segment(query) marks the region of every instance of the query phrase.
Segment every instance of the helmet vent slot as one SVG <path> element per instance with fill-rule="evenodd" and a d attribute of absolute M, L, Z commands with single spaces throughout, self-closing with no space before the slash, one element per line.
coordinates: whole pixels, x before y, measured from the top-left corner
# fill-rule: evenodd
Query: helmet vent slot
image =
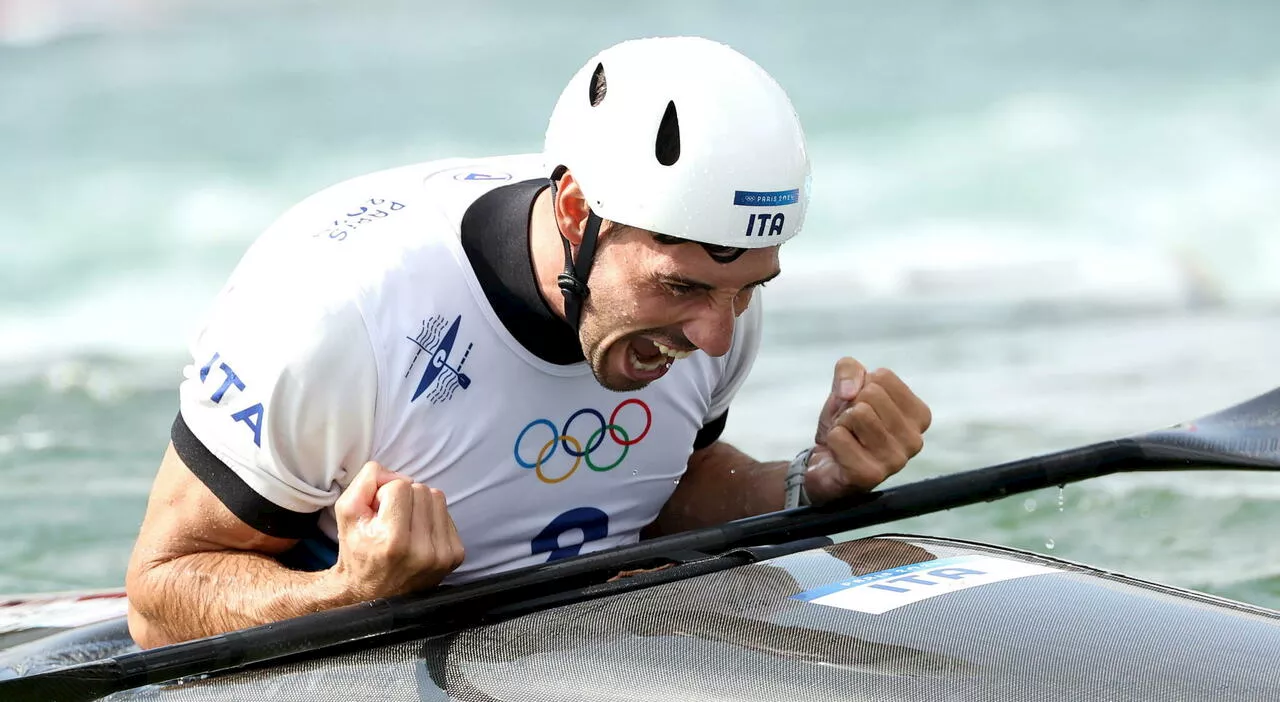
<path fill-rule="evenodd" d="M 607 83 L 603 63 L 599 63 L 593 73 L 589 85 L 589 96 L 590 104 L 594 107 L 598 106 L 603 100 L 607 92 Z"/>
<path fill-rule="evenodd" d="M 655 147 L 655 154 L 658 162 L 665 166 L 672 166 L 679 160 L 681 150 L 679 125 L 676 108 L 673 101 L 670 101 L 664 113 L 657 132 Z"/>

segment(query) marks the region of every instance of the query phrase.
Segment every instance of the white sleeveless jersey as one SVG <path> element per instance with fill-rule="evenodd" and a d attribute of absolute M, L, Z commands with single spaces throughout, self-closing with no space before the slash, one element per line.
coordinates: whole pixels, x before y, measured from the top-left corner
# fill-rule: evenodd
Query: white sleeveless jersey
<path fill-rule="evenodd" d="M 254 243 L 232 275 L 191 345 L 192 359 L 180 388 L 181 414 L 194 435 L 255 492 L 288 511 L 320 513 L 320 528 L 337 540 L 332 504 L 366 461 L 373 460 L 444 492 L 466 551 L 466 561 L 448 580 L 452 582 L 636 541 L 640 530 L 654 520 L 684 472 L 696 434 L 706 422 L 723 414 L 754 359 L 759 341 L 759 296 L 737 322 L 732 352 L 718 359 L 699 352 L 676 362 L 665 376 L 638 392 L 618 393 L 600 387 L 585 362 L 563 367 L 536 358 L 511 336 L 491 310 L 460 244 L 459 223 L 468 206 L 487 190 L 544 174 L 540 155 L 439 161 L 365 175 L 324 190 L 289 210 Z"/>

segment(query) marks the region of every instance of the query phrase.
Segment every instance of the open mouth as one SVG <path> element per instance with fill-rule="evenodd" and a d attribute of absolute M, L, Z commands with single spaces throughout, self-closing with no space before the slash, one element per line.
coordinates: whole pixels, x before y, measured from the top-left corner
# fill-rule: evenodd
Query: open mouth
<path fill-rule="evenodd" d="M 674 349 L 662 343 L 647 337 L 636 337 L 628 346 L 628 357 L 633 370 L 643 374 L 651 374 L 660 369 L 664 371 L 676 360 L 685 358 L 691 354 L 693 350 L 682 350 Z"/>

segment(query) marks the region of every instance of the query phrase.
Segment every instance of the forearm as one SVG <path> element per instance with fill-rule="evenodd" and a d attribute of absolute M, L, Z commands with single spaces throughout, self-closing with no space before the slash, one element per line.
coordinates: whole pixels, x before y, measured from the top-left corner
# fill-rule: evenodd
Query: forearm
<path fill-rule="evenodd" d="M 189 554 L 149 564 L 131 572 L 128 584 L 130 630 L 139 645 L 148 648 L 217 634 L 271 622 L 352 603 L 359 596 L 335 586 L 330 571 L 304 572 L 287 569 L 269 556 L 249 551 L 212 551 Z"/>
<path fill-rule="evenodd" d="M 701 450 L 654 523 L 646 532 L 647 536 L 673 533 L 722 523 L 736 519 L 783 509 L 786 474 L 790 461 L 759 462 L 727 443 L 721 441 Z"/>

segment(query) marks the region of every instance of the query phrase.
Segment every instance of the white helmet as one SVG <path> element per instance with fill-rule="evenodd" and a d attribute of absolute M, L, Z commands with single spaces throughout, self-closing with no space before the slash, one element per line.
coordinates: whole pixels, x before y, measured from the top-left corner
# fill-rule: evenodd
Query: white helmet
<path fill-rule="evenodd" d="M 693 36 L 631 40 L 601 51 L 574 75 L 558 100 L 547 130 L 544 152 L 549 173 L 561 166 L 570 168 L 594 213 L 605 219 L 681 239 L 737 248 L 757 248 L 778 245 L 800 232 L 808 202 L 810 166 L 801 125 L 790 100 L 777 82 L 755 63 L 726 45 Z M 596 101 L 599 83 L 603 82 L 603 97 Z"/>

